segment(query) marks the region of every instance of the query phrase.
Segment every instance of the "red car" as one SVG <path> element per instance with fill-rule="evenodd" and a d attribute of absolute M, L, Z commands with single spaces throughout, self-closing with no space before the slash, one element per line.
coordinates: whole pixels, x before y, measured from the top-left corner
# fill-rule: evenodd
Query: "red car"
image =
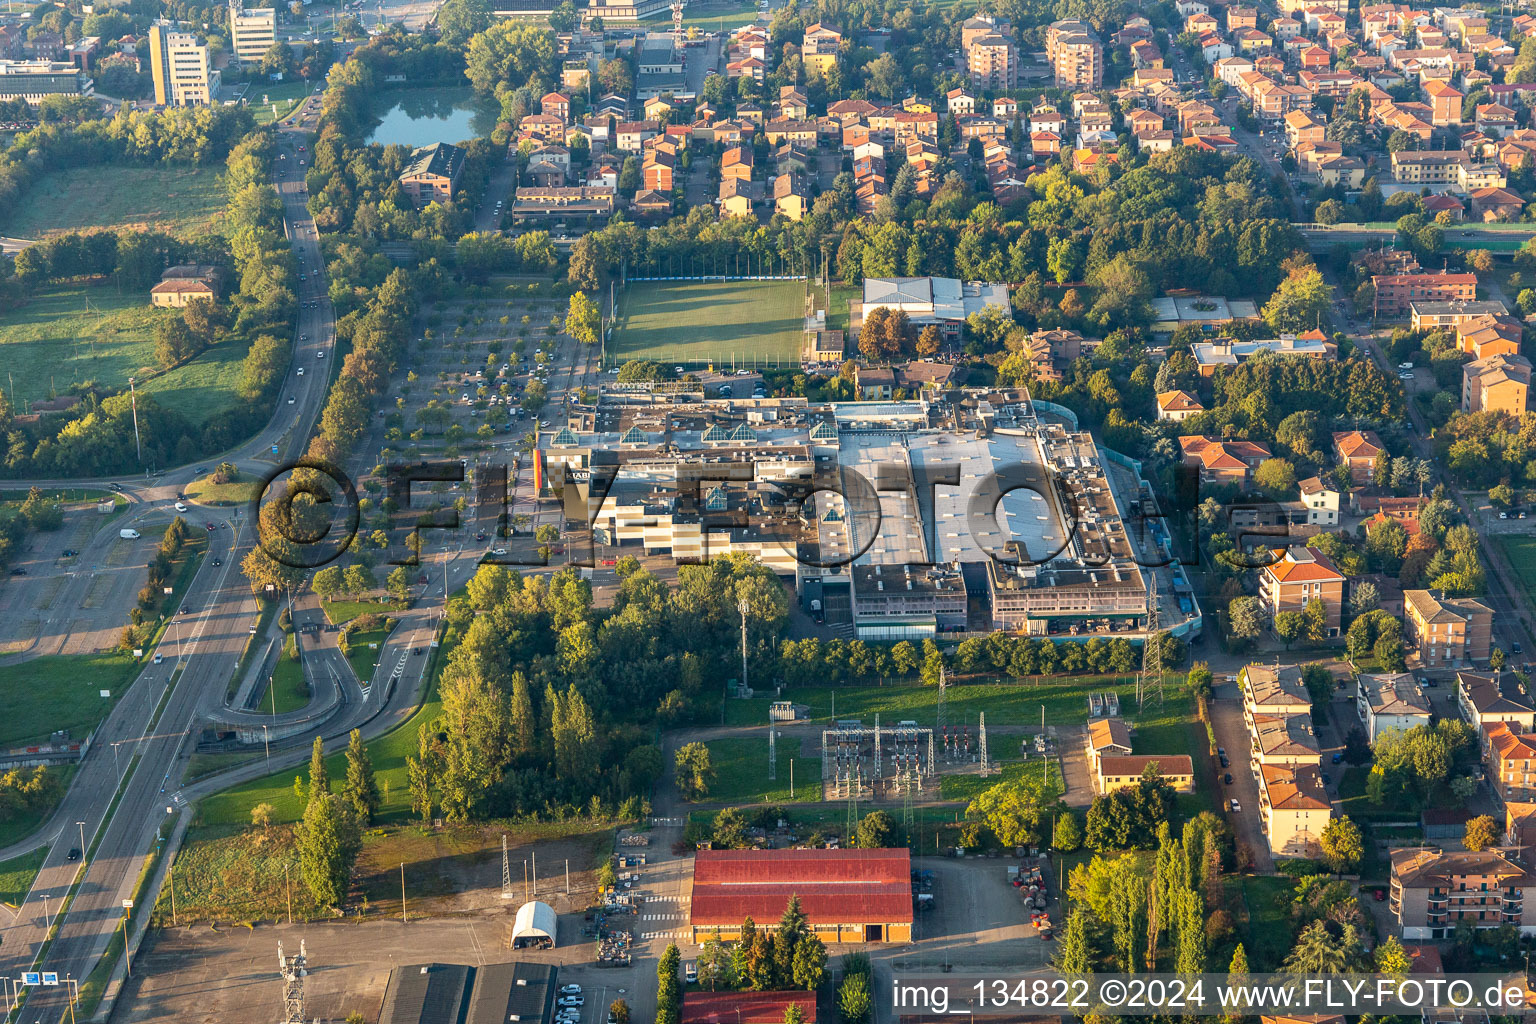
<path fill-rule="evenodd" d="M 213 531 L 217 529 L 216 523 L 210 522 L 205 524 L 208 531 Z"/>

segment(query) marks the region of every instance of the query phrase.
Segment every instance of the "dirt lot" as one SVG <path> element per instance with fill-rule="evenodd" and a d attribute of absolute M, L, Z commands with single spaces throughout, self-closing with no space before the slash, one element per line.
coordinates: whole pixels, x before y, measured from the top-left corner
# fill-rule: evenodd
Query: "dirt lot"
<path fill-rule="evenodd" d="M 145 580 L 145 567 L 152 557 L 165 523 L 135 523 L 142 535 L 137 541 L 121 539 L 109 533 L 97 548 L 91 548 L 91 540 L 103 527 L 103 517 L 93 511 L 72 511 L 65 514 L 64 526 L 59 531 L 31 534 L 17 568 L 25 569 L 26 575 L 0 580 L 0 654 L 27 654 L 31 656 L 93 653 L 115 647 L 127 614 Z M 80 556 L 64 557 L 65 549 L 83 552 Z M 114 523 L 127 521 L 121 516 Z"/>

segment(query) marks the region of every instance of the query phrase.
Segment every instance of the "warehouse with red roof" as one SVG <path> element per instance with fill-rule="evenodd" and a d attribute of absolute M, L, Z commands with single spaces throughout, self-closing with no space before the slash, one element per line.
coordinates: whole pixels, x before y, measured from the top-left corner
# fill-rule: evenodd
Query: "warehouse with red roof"
<path fill-rule="evenodd" d="M 898 942 L 911 941 L 913 919 L 910 852 L 904 849 L 701 850 L 696 855 L 690 902 L 692 941 L 697 945 L 716 935 L 725 940 L 738 939 L 743 919 L 749 916 L 760 926 L 771 926 L 778 921 L 792 897 L 796 897 L 813 931 L 825 943 Z"/>

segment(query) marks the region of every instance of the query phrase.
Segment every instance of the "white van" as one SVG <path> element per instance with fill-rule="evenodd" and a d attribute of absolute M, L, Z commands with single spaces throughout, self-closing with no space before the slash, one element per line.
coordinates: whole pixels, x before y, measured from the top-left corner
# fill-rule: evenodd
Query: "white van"
<path fill-rule="evenodd" d="M 134 540 L 140 538 L 140 534 L 137 530 L 129 529 L 121 529 L 119 533 L 120 538 Z"/>

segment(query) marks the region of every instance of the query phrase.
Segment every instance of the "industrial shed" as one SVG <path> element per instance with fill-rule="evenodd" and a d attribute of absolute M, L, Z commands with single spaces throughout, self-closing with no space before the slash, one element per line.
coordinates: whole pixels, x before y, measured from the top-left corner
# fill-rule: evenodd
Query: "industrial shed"
<path fill-rule="evenodd" d="M 555 946 L 557 938 L 557 919 L 554 911 L 548 904 L 538 901 L 530 901 L 519 908 L 515 920 L 512 938 L 513 949 L 531 946 L 550 948 Z"/>
<path fill-rule="evenodd" d="M 525 1024 L 547 1024 L 554 1019 L 557 969 L 554 965 L 514 962 L 475 967 L 456 964 L 428 963 L 400 967 L 391 972 L 378 1024 L 501 1024 L 510 1020 Z"/>
<path fill-rule="evenodd" d="M 771 924 L 779 919 L 792 897 L 797 897 L 814 933 L 826 943 L 893 942 L 911 941 L 913 919 L 910 854 L 906 849 L 853 850 L 700 850 L 696 856 L 690 902 L 692 941 L 697 945 L 718 934 L 722 939 L 737 939 L 744 917 Z"/>

